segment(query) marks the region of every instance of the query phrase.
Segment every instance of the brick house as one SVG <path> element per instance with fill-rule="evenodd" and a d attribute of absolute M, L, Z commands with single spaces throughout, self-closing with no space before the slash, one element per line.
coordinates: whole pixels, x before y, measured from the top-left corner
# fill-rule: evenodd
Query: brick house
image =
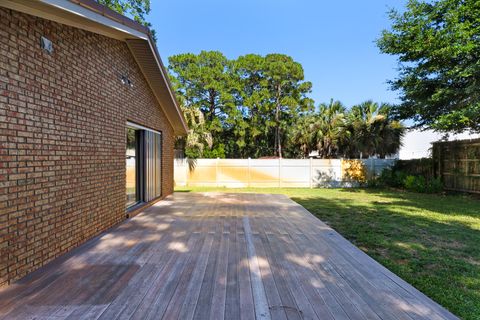
<path fill-rule="evenodd" d="M 0 286 L 13 282 L 171 193 L 173 189 L 174 137 L 186 134 L 186 125 L 169 83 L 165 69 L 147 28 L 89 0 L 0 0 Z"/>

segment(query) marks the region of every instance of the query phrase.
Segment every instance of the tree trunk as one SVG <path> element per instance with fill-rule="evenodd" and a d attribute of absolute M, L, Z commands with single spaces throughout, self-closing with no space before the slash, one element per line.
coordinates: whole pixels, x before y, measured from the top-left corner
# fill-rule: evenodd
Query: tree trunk
<path fill-rule="evenodd" d="M 281 89 L 281 85 L 277 85 L 276 109 L 275 117 L 276 125 L 276 132 L 275 136 L 277 151 L 277 156 L 282 159 L 282 145 L 281 141 L 280 122 L 280 103 Z"/>
<path fill-rule="evenodd" d="M 209 102 L 210 106 L 209 115 L 209 120 L 212 122 L 214 120 L 215 116 L 215 100 L 216 94 L 214 90 L 212 89 L 210 89 L 209 94 Z"/>

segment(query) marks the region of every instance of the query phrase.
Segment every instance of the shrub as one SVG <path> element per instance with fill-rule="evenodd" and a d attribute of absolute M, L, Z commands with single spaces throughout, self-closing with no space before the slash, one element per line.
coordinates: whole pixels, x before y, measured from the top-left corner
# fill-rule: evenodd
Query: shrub
<path fill-rule="evenodd" d="M 418 176 L 408 175 L 404 181 L 404 188 L 411 191 L 422 193 L 437 193 L 443 190 L 443 186 L 441 182 L 440 179 L 436 178 L 427 180 L 422 176 Z"/>
<path fill-rule="evenodd" d="M 366 168 L 364 164 L 361 160 L 342 160 L 342 167 L 343 175 L 347 180 L 352 182 L 356 182 L 360 184 L 365 184 L 367 181 L 367 172 Z"/>
<path fill-rule="evenodd" d="M 429 188 L 428 191 L 430 193 L 438 193 L 442 191 L 443 191 L 443 184 L 440 178 L 435 178 L 431 180 L 430 181 L 428 187 Z"/>
<path fill-rule="evenodd" d="M 393 167 L 393 170 L 407 173 L 409 175 L 419 176 L 423 176 L 427 180 L 434 179 L 434 164 L 432 158 L 422 158 L 420 159 L 402 160 L 398 160 Z"/>
<path fill-rule="evenodd" d="M 398 188 L 403 188 L 410 191 L 422 193 L 440 193 L 443 189 L 443 185 L 440 179 L 431 177 L 426 177 L 422 175 L 415 175 L 405 171 L 397 169 L 394 167 L 390 169 L 385 169 L 378 178 L 377 181 L 368 183 L 369 186 L 388 186 Z"/>
<path fill-rule="evenodd" d="M 426 182 L 424 177 L 422 176 L 415 176 L 409 175 L 405 178 L 404 182 L 404 186 L 406 190 L 417 192 L 422 192 L 422 193 L 426 191 Z"/>
<path fill-rule="evenodd" d="M 404 182 L 407 175 L 405 172 L 401 171 L 397 171 L 393 169 L 387 168 L 389 169 L 384 169 L 380 175 L 377 180 L 377 183 L 384 186 L 389 186 L 399 188 L 404 188 Z"/>

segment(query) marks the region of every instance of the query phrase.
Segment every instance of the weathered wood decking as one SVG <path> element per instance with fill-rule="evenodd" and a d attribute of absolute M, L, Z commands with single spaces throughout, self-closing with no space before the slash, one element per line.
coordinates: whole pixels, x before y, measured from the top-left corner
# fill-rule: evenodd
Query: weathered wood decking
<path fill-rule="evenodd" d="M 0 291 L 0 318 L 16 319 L 245 319 L 456 319 L 454 316 L 367 256 L 299 205 L 280 195 L 196 193 L 178 193 L 146 210 L 146 212 L 101 235 L 9 288 Z"/>

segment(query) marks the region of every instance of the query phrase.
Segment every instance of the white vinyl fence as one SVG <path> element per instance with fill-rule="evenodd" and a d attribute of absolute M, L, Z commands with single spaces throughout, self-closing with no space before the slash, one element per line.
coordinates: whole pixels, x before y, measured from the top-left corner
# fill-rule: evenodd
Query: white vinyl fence
<path fill-rule="evenodd" d="M 352 186 L 352 182 L 345 179 L 342 168 L 343 160 L 339 159 L 197 159 L 193 160 L 185 159 L 176 159 L 174 169 L 175 186 L 210 186 L 236 188 L 247 187 L 345 187 Z M 392 159 L 363 159 L 362 161 L 366 167 L 368 176 L 379 175 L 384 169 L 393 165 L 396 161 Z"/>

